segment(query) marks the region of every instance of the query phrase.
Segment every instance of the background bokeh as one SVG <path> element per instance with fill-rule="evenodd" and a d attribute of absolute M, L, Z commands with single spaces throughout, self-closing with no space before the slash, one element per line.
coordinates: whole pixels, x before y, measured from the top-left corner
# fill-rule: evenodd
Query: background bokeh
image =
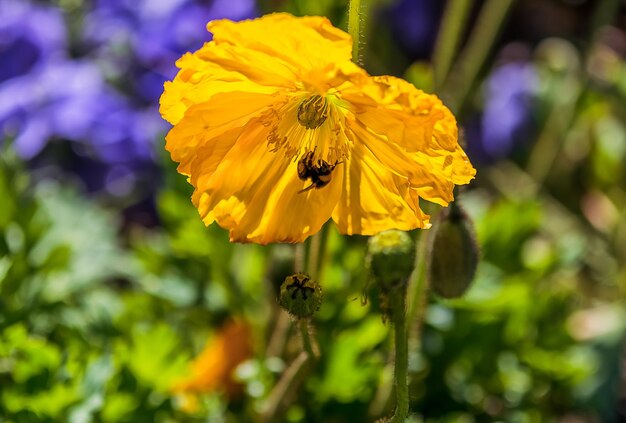
<path fill-rule="evenodd" d="M 244 19 L 275 11 L 328 16 L 338 27 L 346 28 L 347 0 L 51 0 L 1 0 L 0 15 L 0 422 L 254 422 L 283 369 L 296 355 L 300 341 L 276 307 L 276 288 L 293 265 L 293 247 L 228 244 L 227 234 L 217 226 L 204 227 L 189 199 L 191 190 L 162 149 L 168 126 L 158 115 L 158 101 L 164 81 L 176 75 L 175 59 L 211 39 L 204 24 L 214 18 Z M 447 0 L 370 0 L 366 5 L 363 63 L 370 73 L 401 75 L 426 92 L 436 92 L 457 114 L 468 153 L 478 170 L 477 179 L 460 192 L 458 199 L 474 223 L 482 257 L 474 283 L 463 299 L 444 300 L 431 293 L 423 330 L 412 332 L 410 363 L 412 420 L 430 422 L 626 422 L 625 330 L 626 309 L 626 3 L 618 0 L 518 0 L 497 23 L 484 18 L 484 9 L 498 1 L 472 1 L 459 55 L 444 82 L 433 76 L 432 65 Z M 368 422 L 389 414 L 393 365 L 389 324 L 382 321 L 378 300 L 365 269 L 366 238 L 341 236 L 328 224 L 320 278 L 326 294 L 314 325 L 322 356 L 283 416 L 287 422 Z M 484 61 L 470 48 L 473 35 L 490 26 L 502 25 L 497 37 L 483 41 Z"/>

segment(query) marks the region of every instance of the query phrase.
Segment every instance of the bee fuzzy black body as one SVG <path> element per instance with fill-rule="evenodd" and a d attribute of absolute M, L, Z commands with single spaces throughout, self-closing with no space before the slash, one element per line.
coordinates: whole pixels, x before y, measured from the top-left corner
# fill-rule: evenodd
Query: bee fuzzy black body
<path fill-rule="evenodd" d="M 312 184 L 302 190 L 299 192 L 304 192 L 314 188 L 317 189 L 324 187 L 330 182 L 332 177 L 331 174 L 335 168 L 340 162 L 331 165 L 331 164 L 323 160 L 314 161 L 314 152 L 309 151 L 298 161 L 297 168 L 298 177 L 304 181 L 310 179 Z"/>

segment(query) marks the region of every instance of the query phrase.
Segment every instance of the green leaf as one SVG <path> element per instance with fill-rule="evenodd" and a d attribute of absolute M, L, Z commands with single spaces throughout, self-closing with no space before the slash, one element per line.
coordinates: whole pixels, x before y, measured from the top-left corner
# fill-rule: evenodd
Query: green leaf
<path fill-rule="evenodd" d="M 182 351 L 180 341 L 175 331 L 163 322 L 147 330 L 134 329 L 132 333 L 132 339 L 130 347 L 122 347 L 120 351 L 135 377 L 147 386 L 161 392 L 168 392 L 175 378 L 182 377 L 187 369 L 188 354 Z"/>
<path fill-rule="evenodd" d="M 327 354 L 329 360 L 320 385 L 315 388 L 317 400 L 323 402 L 333 399 L 342 402 L 350 402 L 356 400 L 365 400 L 370 397 L 376 386 L 376 380 L 385 363 L 382 357 L 372 353 L 372 349 L 386 339 L 388 332 L 388 328 L 382 324 L 380 317 L 372 316 L 361 322 L 355 329 L 338 331 L 335 341 Z"/>

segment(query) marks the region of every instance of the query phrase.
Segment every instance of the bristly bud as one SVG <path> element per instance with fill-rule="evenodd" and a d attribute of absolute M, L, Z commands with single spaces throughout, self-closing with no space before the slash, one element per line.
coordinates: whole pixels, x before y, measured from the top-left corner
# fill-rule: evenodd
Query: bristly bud
<path fill-rule="evenodd" d="M 432 234 L 428 260 L 428 277 L 432 288 L 440 296 L 446 298 L 457 298 L 463 295 L 472 283 L 477 267 L 479 259 L 479 247 L 475 238 L 472 221 L 456 203 L 452 203 L 450 207 L 442 211 Z"/>
<path fill-rule="evenodd" d="M 302 273 L 297 273 L 286 277 L 280 288 L 279 303 L 281 307 L 294 317 L 298 319 L 311 317 L 320 308 L 323 296 L 321 287 L 318 283 L 310 278 L 309 275 Z"/>
<path fill-rule="evenodd" d="M 372 274 L 383 290 L 388 290 L 406 285 L 411 274 L 414 268 L 415 260 L 415 243 L 407 233 L 399 230 L 388 230 L 380 233 L 371 237 L 368 244 L 369 262 Z"/>

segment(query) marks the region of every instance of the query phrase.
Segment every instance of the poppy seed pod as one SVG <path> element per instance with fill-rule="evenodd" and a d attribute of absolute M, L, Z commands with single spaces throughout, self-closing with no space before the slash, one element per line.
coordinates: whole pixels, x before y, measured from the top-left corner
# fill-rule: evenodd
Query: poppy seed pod
<path fill-rule="evenodd" d="M 459 206 L 452 203 L 451 207 L 441 212 L 438 223 L 434 229 L 434 233 L 431 239 L 428 264 L 428 277 L 433 290 L 443 298 L 456 298 L 462 296 L 470 286 L 476 272 L 479 259 L 479 248 L 475 238 L 472 221 Z"/>
<path fill-rule="evenodd" d="M 396 287 L 405 285 L 414 268 L 415 256 L 415 243 L 407 233 L 399 230 L 388 230 L 380 233 L 370 238 L 368 246 L 369 254 L 369 263 L 372 274 L 384 290 L 392 289 Z"/>
<path fill-rule="evenodd" d="M 280 288 L 279 303 L 282 308 L 294 317 L 298 319 L 311 317 L 320 308 L 323 296 L 321 287 L 318 282 L 311 279 L 309 275 L 302 273 L 297 273 L 286 277 Z"/>

